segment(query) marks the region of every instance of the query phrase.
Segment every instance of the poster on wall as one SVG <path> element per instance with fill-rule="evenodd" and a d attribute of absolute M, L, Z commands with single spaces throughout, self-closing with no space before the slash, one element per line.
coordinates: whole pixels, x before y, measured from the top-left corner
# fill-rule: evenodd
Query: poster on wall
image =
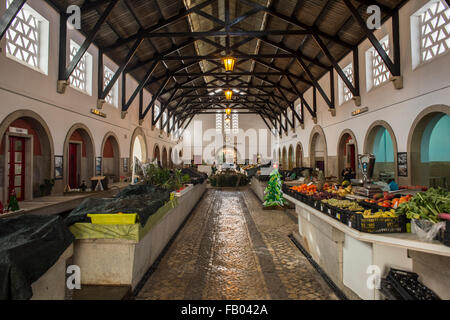
<path fill-rule="evenodd" d="M 63 177 L 63 156 L 56 155 L 54 158 L 55 166 L 55 175 L 54 179 L 57 180 L 62 179 Z"/>
<path fill-rule="evenodd" d="M 101 169 L 102 157 L 96 157 L 96 167 L 95 165 L 96 171 L 96 176 L 100 176 L 101 174 Z"/>
<path fill-rule="evenodd" d="M 408 175 L 407 152 L 401 152 L 399 153 L 398 154 L 398 176 L 405 177 L 409 176 Z"/>
<path fill-rule="evenodd" d="M 128 172 L 129 164 L 129 158 L 123 158 L 123 172 L 126 173 Z"/>

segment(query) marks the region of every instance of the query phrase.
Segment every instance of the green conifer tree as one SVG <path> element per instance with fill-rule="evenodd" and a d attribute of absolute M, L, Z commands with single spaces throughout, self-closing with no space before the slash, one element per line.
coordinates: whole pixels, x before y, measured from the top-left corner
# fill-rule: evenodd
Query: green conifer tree
<path fill-rule="evenodd" d="M 264 193 L 264 201 L 263 206 L 267 207 L 276 206 L 284 206 L 285 202 L 282 191 L 282 185 L 281 176 L 278 169 L 274 169 L 270 175 L 270 179 Z"/>

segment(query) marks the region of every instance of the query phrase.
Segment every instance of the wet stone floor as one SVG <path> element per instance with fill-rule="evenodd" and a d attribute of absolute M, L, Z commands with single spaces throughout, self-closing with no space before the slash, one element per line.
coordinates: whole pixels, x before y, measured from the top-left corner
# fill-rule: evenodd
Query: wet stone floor
<path fill-rule="evenodd" d="M 263 210 L 259 200 L 250 189 L 226 191 L 209 188 L 183 228 L 174 241 L 154 272 L 149 278 L 135 299 L 141 300 L 176 299 L 196 300 L 203 299 L 237 300 L 290 299 L 305 300 L 336 299 L 335 295 L 308 261 L 288 238 L 289 234 L 296 232 L 298 227 L 294 213 L 279 211 Z"/>

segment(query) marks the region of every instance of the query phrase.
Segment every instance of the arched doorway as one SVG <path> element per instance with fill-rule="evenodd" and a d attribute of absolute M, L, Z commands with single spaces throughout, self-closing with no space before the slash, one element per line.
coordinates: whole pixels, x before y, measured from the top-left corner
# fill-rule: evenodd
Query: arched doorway
<path fill-rule="evenodd" d="M 148 156 L 147 148 L 147 144 L 144 132 L 143 132 L 142 128 L 138 127 L 134 130 L 131 140 L 130 151 L 131 164 L 132 163 L 133 163 L 135 156 L 139 161 L 143 162 L 147 162 Z"/>
<path fill-rule="evenodd" d="M 300 168 L 302 167 L 303 157 L 303 149 L 301 144 L 299 142 L 296 147 L 296 151 L 295 155 L 296 159 L 296 168 Z"/>
<path fill-rule="evenodd" d="M 426 109 L 416 118 L 410 131 L 408 144 L 409 148 L 408 152 L 410 165 L 408 174 L 411 178 L 412 185 L 423 185 L 435 187 L 439 186 L 448 187 L 450 183 L 450 144 L 448 140 L 450 136 L 450 106 L 434 106 Z"/>
<path fill-rule="evenodd" d="M 168 158 L 167 151 L 166 147 L 163 147 L 162 156 L 162 166 L 163 168 L 167 168 L 168 166 Z"/>
<path fill-rule="evenodd" d="M 40 116 L 34 112 L 29 110 L 19 110 L 12 113 L 5 118 L 0 125 L 0 168 L 0 199 L 4 204 L 9 197 L 9 193 L 14 189 L 19 200 L 28 200 L 45 195 L 51 190 L 42 187 L 54 177 L 54 161 L 53 140 L 48 127 L 44 120 Z"/>
<path fill-rule="evenodd" d="M 282 168 L 280 169 L 284 170 L 288 170 L 287 152 L 286 147 L 285 146 L 284 148 L 283 146 L 282 157 Z"/>
<path fill-rule="evenodd" d="M 83 124 L 74 124 L 69 130 L 64 143 L 64 185 L 68 185 L 72 188 L 78 188 L 84 180 L 88 184 L 89 179 L 95 175 L 94 164 L 94 157 L 95 153 L 92 135 L 87 127 Z"/>
<path fill-rule="evenodd" d="M 292 170 L 294 167 L 294 150 L 292 145 L 289 146 L 288 157 L 288 166 L 289 170 Z"/>
<path fill-rule="evenodd" d="M 163 165 L 161 163 L 161 157 L 160 150 L 158 145 L 155 145 L 153 153 L 153 161 L 155 161 L 156 160 L 159 165 Z"/>
<path fill-rule="evenodd" d="M 357 158 L 358 154 L 357 145 L 356 139 L 354 134 L 351 130 L 347 129 L 342 132 L 338 141 L 337 159 L 338 161 L 338 175 L 341 180 L 342 178 L 341 173 L 345 168 L 350 167 L 353 172 L 357 173 L 358 169 L 358 165 Z"/>
<path fill-rule="evenodd" d="M 118 182 L 120 179 L 120 151 L 119 147 L 118 140 L 114 133 L 110 132 L 106 134 L 104 139 L 102 143 L 102 174 L 111 178 L 112 182 Z"/>
<path fill-rule="evenodd" d="M 310 164 L 312 168 L 316 168 L 324 172 L 325 176 L 327 175 L 327 148 L 325 136 L 324 132 L 320 126 L 315 126 L 311 133 L 309 147 L 310 160 Z"/>
<path fill-rule="evenodd" d="M 364 146 L 364 153 L 370 153 L 375 155 L 375 162 L 373 178 L 387 182 L 391 179 L 397 180 L 398 177 L 397 172 L 397 152 L 398 152 L 396 139 L 392 129 L 388 123 L 384 121 L 377 121 L 371 125 L 366 135 Z"/>

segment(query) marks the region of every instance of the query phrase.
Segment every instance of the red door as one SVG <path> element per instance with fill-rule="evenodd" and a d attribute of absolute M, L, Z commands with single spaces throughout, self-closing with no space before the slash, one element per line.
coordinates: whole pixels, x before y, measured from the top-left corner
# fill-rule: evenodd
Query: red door
<path fill-rule="evenodd" d="M 14 190 L 19 201 L 24 200 L 25 196 L 25 138 L 15 137 L 10 137 L 9 140 L 10 143 L 8 164 L 9 184 L 9 195 L 13 189 Z"/>
<path fill-rule="evenodd" d="M 70 188 L 74 188 L 74 189 L 78 188 L 78 170 L 77 166 L 78 160 L 77 162 L 78 150 L 78 144 L 70 143 L 69 146 L 69 184 Z"/>

